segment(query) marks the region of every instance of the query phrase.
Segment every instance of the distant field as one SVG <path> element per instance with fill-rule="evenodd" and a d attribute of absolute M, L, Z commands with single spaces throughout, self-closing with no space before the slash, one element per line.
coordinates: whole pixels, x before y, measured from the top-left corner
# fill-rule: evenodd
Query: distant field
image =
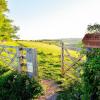
<path fill-rule="evenodd" d="M 37 49 L 38 57 L 38 65 L 39 73 L 38 71 L 39 75 L 39 79 L 52 79 L 54 80 L 61 85 L 61 84 L 63 85 L 68 83 L 65 82 L 69 82 L 69 81 L 62 77 L 61 72 L 61 48 L 56 45 L 59 44 L 59 41 L 40 41 L 42 42 L 38 41 L 40 42 L 26 41 L 13 41 L 9 42 L 2 42 L 4 43 L 0 42 L 1 45 L 20 46 L 35 48 Z M 72 50 L 68 51 L 74 56 L 77 56 L 75 52 L 76 51 L 70 51 Z M 71 74 L 70 72 L 67 74 Z"/>

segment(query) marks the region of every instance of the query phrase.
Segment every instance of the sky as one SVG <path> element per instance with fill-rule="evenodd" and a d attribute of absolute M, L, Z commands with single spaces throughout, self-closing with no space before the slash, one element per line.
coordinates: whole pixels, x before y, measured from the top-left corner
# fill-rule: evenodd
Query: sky
<path fill-rule="evenodd" d="M 87 25 L 96 23 L 100 24 L 100 0 L 8 0 L 8 6 L 9 10 L 10 10 L 8 14 L 9 18 L 14 20 L 13 24 L 17 26 L 19 26 L 20 29 L 17 34 L 19 35 L 21 39 L 27 40 L 40 39 L 49 39 L 68 38 L 82 38 L 86 32 Z"/>

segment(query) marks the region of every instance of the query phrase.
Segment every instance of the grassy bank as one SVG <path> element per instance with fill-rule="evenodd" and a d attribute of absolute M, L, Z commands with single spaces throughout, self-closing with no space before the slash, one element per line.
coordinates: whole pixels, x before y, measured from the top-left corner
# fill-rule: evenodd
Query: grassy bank
<path fill-rule="evenodd" d="M 8 42 L 0 42 L 1 45 L 5 45 L 16 46 L 22 46 L 26 47 L 35 48 L 37 49 L 38 57 L 38 69 L 39 79 L 52 79 L 56 81 L 58 83 L 59 83 L 60 86 L 63 86 L 67 84 L 68 83 L 69 85 L 70 80 L 66 80 L 66 78 L 62 77 L 61 72 L 61 48 L 55 45 L 55 43 L 45 43 L 41 41 L 42 42 L 24 41 L 10 41 Z M 76 55 L 75 51 L 69 51 L 73 56 L 77 57 L 77 53 Z M 71 75 L 71 71 L 67 73 L 69 74 L 70 75 Z M 68 59 L 70 58 L 65 58 Z"/>

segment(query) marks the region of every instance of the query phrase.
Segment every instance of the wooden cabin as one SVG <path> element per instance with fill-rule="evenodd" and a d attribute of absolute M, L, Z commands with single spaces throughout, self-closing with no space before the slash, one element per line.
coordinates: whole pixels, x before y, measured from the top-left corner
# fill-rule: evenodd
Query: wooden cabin
<path fill-rule="evenodd" d="M 90 33 L 86 34 L 82 40 L 83 43 L 85 47 L 90 48 L 100 48 L 100 33 L 98 33 L 88 34 Z"/>

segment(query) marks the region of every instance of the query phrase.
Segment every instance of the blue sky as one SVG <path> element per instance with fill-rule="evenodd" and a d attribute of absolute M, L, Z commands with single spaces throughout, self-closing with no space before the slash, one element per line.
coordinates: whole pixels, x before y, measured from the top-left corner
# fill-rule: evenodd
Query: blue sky
<path fill-rule="evenodd" d="M 88 24 L 100 23 L 100 4 L 100 0 L 8 0 L 8 7 L 10 10 L 10 12 L 8 14 L 10 18 L 14 20 L 14 24 L 20 27 L 20 31 L 19 29 L 18 33 L 19 34 L 21 39 L 46 39 L 65 38 L 70 38 L 83 37 L 86 31 L 86 28 Z"/>

